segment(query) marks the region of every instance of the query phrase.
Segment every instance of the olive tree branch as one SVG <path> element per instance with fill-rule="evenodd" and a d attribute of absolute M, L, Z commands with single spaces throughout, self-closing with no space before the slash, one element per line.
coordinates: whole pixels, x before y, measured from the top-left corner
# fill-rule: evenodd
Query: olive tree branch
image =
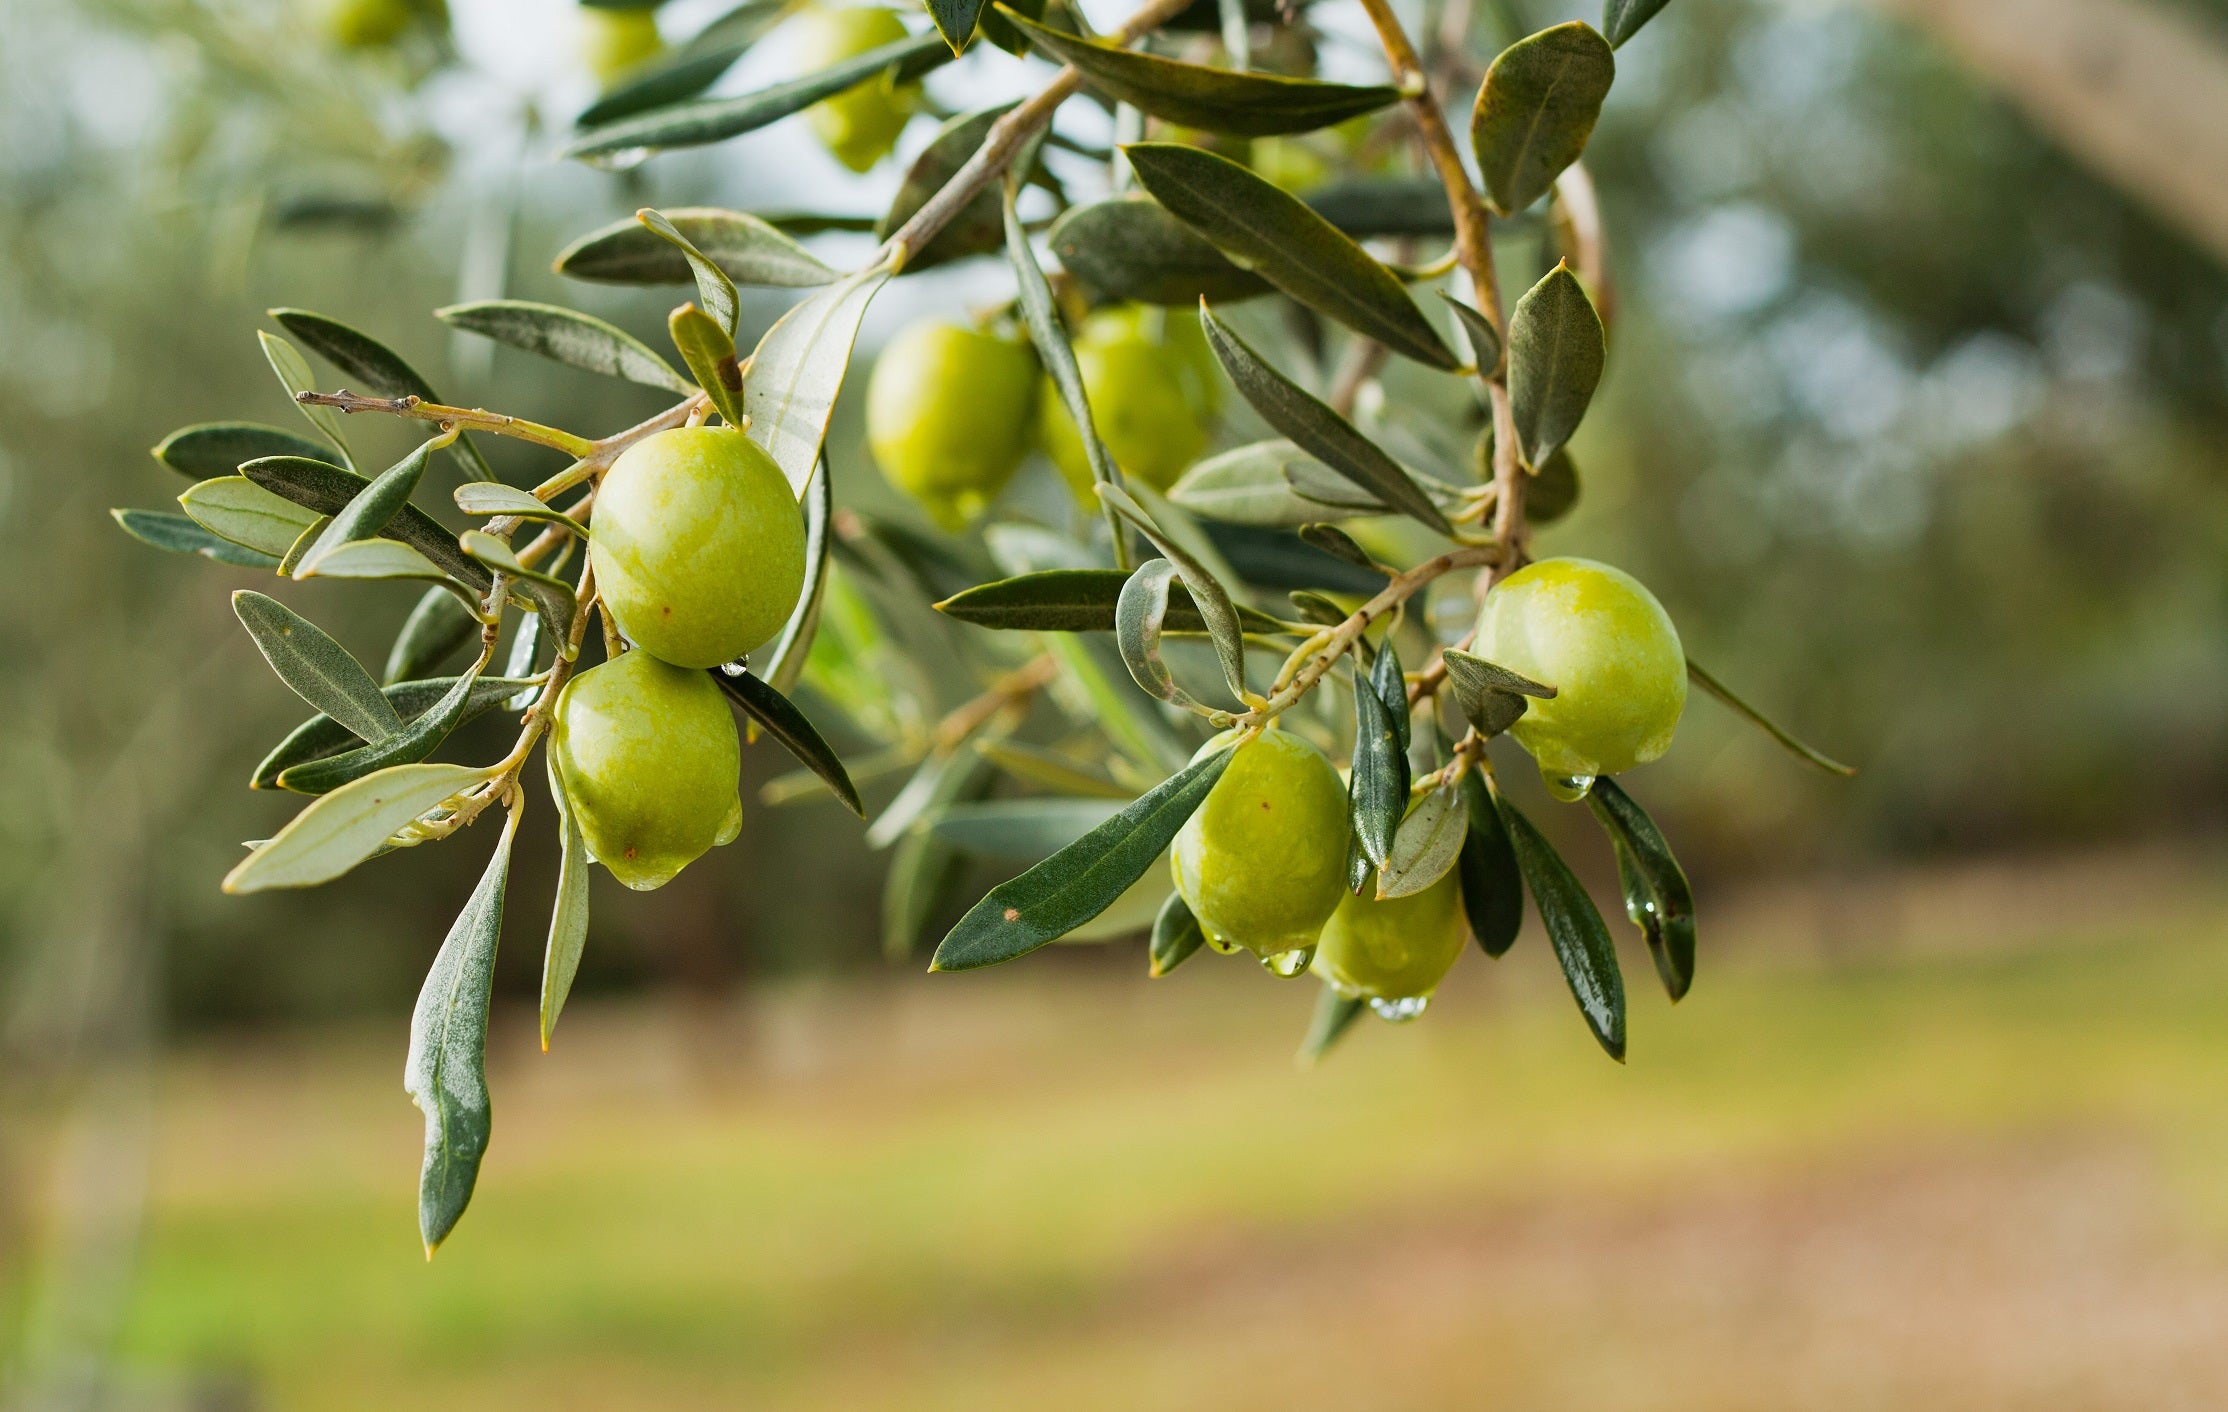
<path fill-rule="evenodd" d="M 413 394 L 394 398 L 367 397 L 344 390 L 333 393 L 307 391 L 296 394 L 296 401 L 307 406 L 333 407 L 348 415 L 363 412 L 381 412 L 440 424 L 446 429 L 477 429 L 533 442 L 581 458 L 596 451 L 595 442 L 558 429 L 483 409 L 466 409 L 429 402 Z"/>

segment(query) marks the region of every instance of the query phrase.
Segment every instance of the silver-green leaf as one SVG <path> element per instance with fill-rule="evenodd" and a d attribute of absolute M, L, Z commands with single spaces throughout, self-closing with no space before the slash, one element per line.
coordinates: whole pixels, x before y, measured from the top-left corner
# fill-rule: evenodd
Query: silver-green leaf
<path fill-rule="evenodd" d="M 579 312 L 549 304 L 505 299 L 454 305 L 434 311 L 444 323 L 566 365 L 644 385 L 679 392 L 690 391 L 690 384 L 658 353 L 616 326 Z"/>
<path fill-rule="evenodd" d="M 1551 189 L 1557 176 L 1583 153 L 1616 72 L 1611 43 L 1584 22 L 1572 21 L 1533 34 L 1506 48 L 1489 67 L 1473 109 L 1470 135 L 1490 204 L 1504 217 L 1525 209 Z"/>
<path fill-rule="evenodd" d="M 1514 421 L 1521 450 L 1529 466 L 1540 467 L 1565 444 L 1583 419 L 1605 368 L 1606 348 L 1602 324 L 1578 280 L 1566 263 L 1560 263 L 1518 301 L 1510 319 L 1508 381 Z"/>
<path fill-rule="evenodd" d="M 327 714 L 370 742 L 382 741 L 401 731 L 401 719 L 367 671 L 329 635 L 276 600 L 247 589 L 233 594 L 234 611 L 276 674 L 308 704 Z"/>

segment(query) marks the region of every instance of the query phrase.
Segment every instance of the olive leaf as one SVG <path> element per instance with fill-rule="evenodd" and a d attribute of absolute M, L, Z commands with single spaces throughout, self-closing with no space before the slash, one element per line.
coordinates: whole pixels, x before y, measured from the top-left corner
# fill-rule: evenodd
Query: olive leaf
<path fill-rule="evenodd" d="M 1053 384 L 1079 438 L 1095 486 L 1117 485 L 1121 478 L 1099 435 L 1074 351 L 1063 327 L 1050 289 L 1018 218 L 1014 184 L 1005 183 L 1001 211 L 1005 239 L 1028 331 L 1042 365 Z M 1111 517 L 1107 526 L 1117 548 L 1117 563 L 1127 564 L 1128 538 Z"/>
<path fill-rule="evenodd" d="M 1371 673 L 1357 672 L 1354 686 L 1355 732 L 1349 787 L 1349 805 L 1354 833 L 1364 855 L 1372 865 L 1384 866 L 1393 851 L 1408 801 L 1411 769 L 1406 755 L 1408 708 L 1397 655 L 1388 639 Z M 1388 683 L 1400 697 L 1396 706 L 1386 688 Z"/>
<path fill-rule="evenodd" d="M 1499 364 L 1503 344 L 1500 332 L 1486 315 L 1469 304 L 1441 291 L 1440 296 L 1459 318 L 1472 349 L 1472 360 L 1482 375 L 1489 373 Z"/>
<path fill-rule="evenodd" d="M 325 552 L 315 569 L 314 576 L 327 579 L 384 580 L 408 579 L 430 582 L 476 614 L 480 609 L 480 598 L 410 546 L 383 537 L 342 543 Z M 304 538 L 321 537 L 326 527 L 322 524 L 305 533 Z"/>
<path fill-rule="evenodd" d="M 1344 622 L 1350 615 L 1344 607 L 1321 594 L 1306 590 L 1294 590 L 1286 596 L 1306 622 L 1319 626 L 1335 627 Z"/>
<path fill-rule="evenodd" d="M 1611 46 L 1620 47 L 1645 24 L 1665 7 L 1669 0 L 1605 0 L 1602 30 Z"/>
<path fill-rule="evenodd" d="M 662 356 L 624 331 L 600 319 L 558 306 L 522 300 L 501 299 L 459 304 L 436 310 L 434 315 L 448 325 L 580 369 L 675 392 L 688 392 L 692 386 Z"/>
<path fill-rule="evenodd" d="M 235 613 L 279 678 L 308 704 L 327 714 L 370 742 L 384 741 L 402 730 L 401 720 L 376 683 L 350 653 L 319 628 L 272 598 L 249 590 L 239 590 L 231 598 Z"/>
<path fill-rule="evenodd" d="M 1346 487 L 1358 500 L 1368 498 L 1291 442 L 1281 438 L 1252 443 L 1226 451 L 1195 464 L 1169 490 L 1168 499 L 1192 513 L 1224 521 L 1289 529 L 1324 518 L 1324 505 L 1299 493 L 1291 472 L 1303 467 Z M 1382 505 L 1370 498 L 1369 503 L 1382 511 Z"/>
<path fill-rule="evenodd" d="M 1326 983 L 1320 991 L 1310 1026 L 1296 1057 L 1302 1065 L 1311 1065 L 1319 1061 L 1339 1039 L 1343 1037 L 1367 1007 L 1364 999 L 1344 995 Z"/>
<path fill-rule="evenodd" d="M 765 333 L 750 361 L 742 397 L 749 435 L 773 457 L 800 498 L 814 472 L 861 321 L 872 298 L 889 276 L 885 269 L 870 268 L 846 277 L 793 307 Z"/>
<path fill-rule="evenodd" d="M 1465 774 L 1459 786 L 1467 817 L 1467 832 L 1457 861 L 1464 912 L 1472 934 L 1485 953 L 1496 958 L 1506 953 L 1520 931 L 1524 914 L 1524 882 L 1506 827 L 1480 770 Z"/>
<path fill-rule="evenodd" d="M 1625 995 L 1613 943 L 1597 908 L 1566 863 L 1520 810 L 1503 798 L 1498 805 L 1519 868 L 1536 903 L 1563 973 L 1590 1029 L 1605 1051 L 1622 1063 L 1625 1050 Z"/>
<path fill-rule="evenodd" d="M 281 773 L 276 782 L 280 789 L 319 796 L 392 765 L 420 762 L 433 752 L 463 719 L 479 676 L 476 668 L 456 680 L 442 698 L 394 734 L 344 753 L 290 767 Z"/>
<path fill-rule="evenodd" d="M 1069 208 L 1051 226 L 1046 239 L 1067 273 L 1110 298 L 1187 309 L 1203 298 L 1219 303 L 1239 301 L 1270 292 L 1270 283 L 1230 262 L 1216 247 L 1149 197 L 1141 194 L 1115 197 Z"/>
<path fill-rule="evenodd" d="M 334 408 L 301 402 L 301 394 L 315 390 L 315 378 L 306 360 L 294 346 L 285 340 L 258 330 L 257 337 L 269 364 L 297 408 L 339 452 L 344 462 L 353 467 L 354 459 L 343 434 L 340 415 Z"/>
<path fill-rule="evenodd" d="M 753 131 L 864 82 L 895 66 L 916 75 L 954 58 L 941 35 L 932 30 L 869 51 L 812 74 L 732 98 L 699 99 L 583 131 L 557 153 L 562 158 L 619 157 L 645 151 L 711 144 Z"/>
<path fill-rule="evenodd" d="M 563 526 L 582 539 L 588 538 L 588 529 L 570 515 L 558 510 L 527 491 L 498 482 L 468 482 L 455 488 L 451 497 L 461 511 L 474 516 L 504 515 Z"/>
<path fill-rule="evenodd" d="M 1156 978 L 1166 975 L 1199 950 L 1205 941 L 1204 930 L 1179 892 L 1171 891 L 1155 918 L 1148 947 L 1149 975 Z"/>
<path fill-rule="evenodd" d="M 1386 586 L 1386 575 L 1377 567 L 1365 567 L 1337 558 L 1291 532 L 1241 524 L 1211 523 L 1206 527 L 1227 560 L 1246 584 L 1273 591 L 1300 589 L 1371 596 Z"/>
<path fill-rule="evenodd" d="M 1846 777 L 1855 776 L 1857 768 L 1832 759 L 1796 738 L 1737 695 L 1690 658 L 1687 662 L 1688 674 L 1695 684 L 1772 737 L 1778 743 L 1800 758 L 1826 772 Z"/>
<path fill-rule="evenodd" d="M 1449 648 L 1442 655 L 1448 682 L 1462 715 L 1483 736 L 1492 737 L 1505 731 L 1528 710 L 1527 698 L 1553 699 L 1558 691 L 1473 654 Z"/>
<path fill-rule="evenodd" d="M 197 480 L 234 475 L 245 462 L 273 455 L 301 456 L 339 464 L 334 453 L 326 444 L 277 428 L 249 422 L 216 422 L 189 426 L 175 431 L 152 449 L 153 457 L 171 469 Z"/>
<path fill-rule="evenodd" d="M 539 1003 L 539 1031 L 542 1050 L 547 1053 L 553 1033 L 573 983 L 584 950 L 589 916 L 589 855 L 582 830 L 552 755 L 545 755 L 550 794 L 559 817 L 560 849 L 559 877 L 546 944 Z"/>
<path fill-rule="evenodd" d="M 1383 85 L 1357 86 L 1187 63 L 1051 29 L 1007 10 L 1006 17 L 1040 53 L 1057 63 L 1073 65 L 1093 89 L 1165 121 L 1204 131 L 1246 137 L 1262 137 L 1316 131 L 1387 107 L 1400 100 L 1399 90 Z"/>
<path fill-rule="evenodd" d="M 437 438 L 423 442 L 374 480 L 335 513 L 292 570 L 292 577 L 298 580 L 316 575 L 321 562 L 342 545 L 378 535 L 410 499 L 425 470 Z M 438 573 L 428 561 L 426 568 Z"/>
<path fill-rule="evenodd" d="M 739 296 L 734 282 L 724 270 L 695 246 L 663 213 L 651 208 L 644 208 L 636 212 L 637 221 L 680 251 L 691 269 L 703 308 L 732 342 L 739 328 Z"/>
<path fill-rule="evenodd" d="M 1126 580 L 1116 606 L 1115 631 L 1116 645 L 1131 675 L 1141 688 L 1159 699 L 1187 709 L 1199 704 L 1175 682 L 1161 655 L 1160 643 L 1172 585 L 1178 580 L 1176 566 L 1165 558 L 1155 558 L 1139 566 Z"/>
<path fill-rule="evenodd" d="M 1364 176 L 1338 179 L 1306 191 L 1303 198 L 1309 207 L 1353 239 L 1408 236 L 1452 236 L 1456 228 L 1444 187 L 1438 178 L 1429 176 Z"/>
<path fill-rule="evenodd" d="M 1138 529 L 1170 562 L 1189 590 L 1213 644 L 1225 680 L 1232 694 L 1242 702 L 1246 694 L 1243 626 L 1227 591 L 1205 566 L 1119 485 L 1103 482 L 1098 487 L 1100 498 Z M 1165 611 L 1166 585 L 1158 593 Z M 1118 610 L 1116 638 L 1121 639 L 1120 615 Z M 1158 636 L 1157 620 L 1154 635 Z"/>
<path fill-rule="evenodd" d="M 743 407 L 743 376 L 734 341 L 714 316 L 706 313 L 692 302 L 673 309 L 668 321 L 670 335 L 696 382 L 710 398 L 713 406 L 730 425 L 738 427 L 746 425 Z"/>
<path fill-rule="evenodd" d="M 866 815 L 862 802 L 840 759 L 806 716 L 777 689 L 747 672 L 734 673 L 721 668 L 710 673 L 730 699 L 803 764 L 821 777 L 847 807 L 862 818 Z"/>
<path fill-rule="evenodd" d="M 251 461 L 240 468 L 243 476 L 276 495 L 317 515 L 339 514 L 370 482 L 352 471 L 307 458 L 280 456 Z M 483 594 L 492 583 L 491 574 L 462 551 L 452 533 L 419 508 L 406 502 L 382 531 L 383 536 L 410 545 L 445 573 Z"/>
<path fill-rule="evenodd" d="M 198 483 L 180 496 L 178 501 L 193 522 L 214 535 L 281 562 L 301 535 L 319 519 L 318 515 L 268 491 L 243 476 L 229 475 Z"/>
<path fill-rule="evenodd" d="M 1468 832 L 1467 811 L 1460 804 L 1456 790 L 1443 785 L 1431 790 L 1408 812 L 1378 873 L 1376 899 L 1385 900 L 1414 895 L 1433 885 L 1455 866 Z"/>
<path fill-rule="evenodd" d="M 888 209 L 876 223 L 873 232 L 877 240 L 887 240 L 949 182 L 982 147 L 995 123 L 1018 104 L 1009 102 L 951 117 L 909 166 Z M 957 259 L 998 250 L 1005 240 L 998 193 L 992 185 L 978 192 L 921 250 L 908 252 L 904 267 L 909 274 Z"/>
<path fill-rule="evenodd" d="M 1163 143 L 1136 143 L 1122 148 L 1142 184 L 1161 204 L 1246 269 L 1262 276 L 1295 300 L 1400 353 L 1436 368 L 1451 370 L 1461 365 L 1391 271 L 1304 203 L 1237 163 L 1195 147 Z"/>
<path fill-rule="evenodd" d="M 257 764 L 250 780 L 250 789 L 280 789 L 280 777 L 294 767 L 327 758 L 369 742 L 328 715 L 319 712 L 295 728 Z M 464 677 L 439 677 L 397 682 L 380 690 L 407 725 L 441 702 Z M 480 677 L 473 681 L 459 725 L 503 702 L 508 695 L 538 683 L 514 677 Z"/>
<path fill-rule="evenodd" d="M 1051 569 L 979 585 L 933 605 L 939 611 L 963 622 L 984 628 L 1062 633 L 1114 631 L 1119 602 L 1129 575 L 1118 569 Z M 1164 633 L 1205 634 L 1206 622 L 1183 584 L 1171 585 L 1170 602 L 1162 627 Z M 1250 608 L 1235 606 L 1243 631 L 1265 635 L 1287 631 L 1282 623 Z"/>
<path fill-rule="evenodd" d="M 114 521 L 128 534 L 143 543 L 165 551 L 197 554 L 220 563 L 242 567 L 275 569 L 281 561 L 277 557 L 224 538 L 204 528 L 188 516 L 176 512 L 121 508 L 109 511 Z"/>
<path fill-rule="evenodd" d="M 1117 814 L 1125 803 L 1101 799 L 1031 798 L 952 803 L 925 813 L 923 823 L 940 841 L 969 854 L 1034 864 L 1054 854 Z"/>
<path fill-rule="evenodd" d="M 1559 449 L 1532 473 L 1525 492 L 1525 506 L 1528 519 L 1535 524 L 1550 523 L 1565 516 L 1577 501 L 1580 489 L 1575 463 L 1567 447 Z"/>
<path fill-rule="evenodd" d="M 1508 381 L 1513 418 L 1521 450 L 1529 466 L 1540 467 L 1566 442 L 1582 420 L 1602 375 L 1607 355 L 1602 325 L 1584 290 L 1565 262 L 1561 262 L 1518 301 L 1510 319 Z"/>
<path fill-rule="evenodd" d="M 927 0 L 926 7 L 938 32 L 955 55 L 963 51 L 974 35 L 985 0 Z"/>
<path fill-rule="evenodd" d="M 1582 154 L 1616 74 L 1611 43 L 1585 22 L 1570 21 L 1530 35 L 1505 49 L 1489 67 L 1472 112 L 1470 137 L 1490 204 L 1503 217 L 1524 209 L 1550 191 L 1556 177 Z"/>
<path fill-rule="evenodd" d="M 1016 959 L 1089 922 L 1122 895 L 1156 860 L 1220 778 L 1234 751 L 1219 749 L 1191 763 L 1068 847 L 990 892 L 968 912 L 939 945 L 930 969 L 944 971 L 968 969 Z"/>
<path fill-rule="evenodd" d="M 763 679 L 777 691 L 788 692 L 803 674 L 818 628 L 829 581 L 834 510 L 831 474 L 824 462 L 819 474 L 812 480 L 803 497 L 806 530 L 805 577 L 797 605 L 765 658 Z"/>
<path fill-rule="evenodd" d="M 509 576 L 518 591 L 531 599 L 545 620 L 554 641 L 569 641 L 573 619 L 578 609 L 577 598 L 571 585 L 555 576 L 527 566 L 517 556 L 511 545 L 501 538 L 480 531 L 466 530 L 456 541 L 471 559 L 488 569 Z"/>
<path fill-rule="evenodd" d="M 405 1091 L 425 1115 L 425 1147 L 419 1187 L 419 1226 L 428 1258 L 452 1230 L 470 1200 L 490 1134 L 490 1104 L 485 1071 L 485 1048 L 496 952 L 502 924 L 508 869 L 519 814 L 511 810 L 488 866 L 447 935 L 427 975 L 413 1011 L 404 1078 Z"/>
<path fill-rule="evenodd" d="M 1672 1002 L 1680 1000 L 1691 986 L 1696 958 L 1695 920 L 1691 886 L 1658 827 L 1642 807 L 1613 780 L 1599 778 L 1587 795 L 1588 806 L 1613 842 L 1626 912 L 1641 932 Z"/>
<path fill-rule="evenodd" d="M 427 381 L 401 357 L 376 339 L 329 317 L 301 309 L 273 307 L 267 314 L 345 375 L 360 381 L 369 392 L 388 397 L 414 396 L 435 404 L 444 401 Z M 468 478 L 494 479 L 494 473 L 467 434 L 459 434 L 449 451 Z"/>
<path fill-rule="evenodd" d="M 1298 533 L 1302 541 L 1319 550 L 1355 566 L 1381 572 L 1373 557 L 1345 532 L 1332 524 L 1312 523 L 1301 527 Z"/>
<path fill-rule="evenodd" d="M 791 12 L 786 0 L 747 0 L 711 22 L 669 56 L 653 62 L 649 68 L 598 99 L 576 117 L 576 127 L 593 127 L 691 98 L 711 87 L 775 24 Z"/>
<path fill-rule="evenodd" d="M 465 791 L 494 777 L 497 767 L 470 767 L 440 762 L 397 765 L 355 781 L 316 799 L 274 836 L 234 867 L 222 882 L 224 892 L 239 894 L 275 888 L 308 887 L 337 878 L 384 847 L 396 832 Z"/>
<path fill-rule="evenodd" d="M 423 594 L 393 641 L 382 675 L 387 684 L 403 683 L 423 675 L 464 645 L 483 629 L 476 612 L 469 609 L 446 590 L 435 586 Z"/>
<path fill-rule="evenodd" d="M 840 275 L 787 235 L 757 215 L 711 207 L 666 208 L 662 215 L 706 258 L 715 262 L 736 284 L 769 287 L 813 287 L 834 282 Z M 684 253 L 665 238 L 631 218 L 598 229 L 579 238 L 557 256 L 554 272 L 583 281 L 624 284 L 686 284 L 694 279 L 693 269 Z"/>

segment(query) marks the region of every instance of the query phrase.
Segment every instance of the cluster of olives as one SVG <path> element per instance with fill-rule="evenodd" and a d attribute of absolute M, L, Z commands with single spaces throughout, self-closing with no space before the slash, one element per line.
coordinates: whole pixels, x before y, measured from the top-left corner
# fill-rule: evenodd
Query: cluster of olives
<path fill-rule="evenodd" d="M 877 363 L 868 386 L 867 429 L 871 452 L 889 482 L 918 501 L 937 524 L 955 532 L 980 516 L 1003 490 L 1033 448 L 1045 451 L 1083 506 L 1096 508 L 1092 474 L 1078 430 L 1026 339 L 930 318 L 910 325 L 892 340 Z M 1197 321 L 1155 308 L 1133 305 L 1104 308 L 1085 318 L 1072 343 L 1093 420 L 1106 450 L 1124 474 L 1165 491 L 1206 448 L 1220 405 L 1217 367 Z"/>
<path fill-rule="evenodd" d="M 743 432 L 729 427 L 690 427 L 659 432 L 629 447 L 605 474 L 597 494 L 589 558 L 597 593 L 632 649 L 571 679 L 558 699 L 552 727 L 551 758 L 592 856 L 630 888 L 659 887 L 709 848 L 732 840 L 740 828 L 740 741 L 725 697 L 707 670 L 739 659 L 780 632 L 800 598 L 805 572 L 805 525 L 796 499 L 776 462 Z"/>
<path fill-rule="evenodd" d="M 1461 953 L 1468 932 L 1456 868 L 1419 892 L 1385 900 L 1348 891 L 1349 798 L 1337 771 L 1316 746 L 1289 730 L 1273 729 L 1245 739 L 1228 732 L 1203 746 L 1201 754 L 1235 746 L 1237 753 L 1171 847 L 1173 884 L 1216 950 L 1253 952 L 1281 975 L 1310 970 L 1346 997 L 1366 1000 L 1387 1019 L 1414 1017 Z M 1509 576 L 1488 594 L 1478 622 L 1476 650 L 1491 660 L 1559 688 L 1551 700 L 1536 701 L 1511 731 L 1549 778 L 1581 791 L 1595 779 L 1655 759 L 1667 748 L 1684 706 L 1686 675 L 1682 649 L 1668 616 L 1647 588 L 1617 569 L 1585 559 L 1563 558 L 1536 562 Z"/>

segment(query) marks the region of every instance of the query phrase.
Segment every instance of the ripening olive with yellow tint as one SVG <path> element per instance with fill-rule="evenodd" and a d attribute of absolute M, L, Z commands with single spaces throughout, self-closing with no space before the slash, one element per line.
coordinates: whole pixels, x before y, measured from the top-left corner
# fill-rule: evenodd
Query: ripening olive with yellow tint
<path fill-rule="evenodd" d="M 1345 997 L 1385 1002 L 1416 1001 L 1429 997 L 1459 956 L 1468 938 L 1456 868 L 1417 894 L 1389 899 L 1345 894 L 1321 933 L 1311 970 Z"/>
<path fill-rule="evenodd" d="M 326 35 L 336 47 L 361 51 L 381 49 L 394 45 L 413 25 L 421 22 L 445 24 L 448 16 L 443 0 L 334 0 L 323 8 L 322 22 Z"/>
<path fill-rule="evenodd" d="M 1102 310 L 1086 319 L 1072 342 L 1094 424 L 1108 453 L 1123 473 L 1164 491 L 1205 451 L 1220 404 L 1220 372 L 1197 319 L 1185 313 L 1132 305 Z M 1083 504 L 1096 506 L 1090 467 L 1079 432 L 1048 377 L 1040 399 L 1039 441 Z"/>
<path fill-rule="evenodd" d="M 628 641 L 675 666 L 703 668 L 733 661 L 767 642 L 784 627 L 800 596 L 805 572 L 806 525 L 787 479 L 769 455 L 745 434 L 729 427 L 694 427 L 657 432 L 627 449 L 603 478 L 595 504 L 590 551 L 596 587 Z"/>
<path fill-rule="evenodd" d="M 583 5 L 579 12 L 580 50 L 584 61 L 601 86 L 608 89 L 662 53 L 665 48 L 654 8 L 613 8 Z"/>
<path fill-rule="evenodd" d="M 1175 885 L 1211 943 L 1223 950 L 1246 949 L 1268 958 L 1311 947 L 1344 894 L 1349 818 L 1347 792 L 1335 769 L 1314 745 L 1287 730 L 1269 730 L 1240 745 L 1202 804 L 1177 834 L 1169 852 Z M 1209 741 L 1200 754 L 1230 747 L 1231 732 Z"/>
<path fill-rule="evenodd" d="M 842 165 L 855 172 L 866 172 L 888 154 L 921 101 L 918 84 L 898 85 L 893 72 L 884 71 L 807 109 L 807 117 L 817 138 Z M 893 10 L 874 6 L 813 7 L 796 20 L 797 71 L 811 74 L 910 36 L 908 30 Z"/>
<path fill-rule="evenodd" d="M 866 426 L 870 449 L 886 480 L 918 501 L 940 527 L 956 532 L 983 513 L 1011 479 L 1026 455 L 1034 423 L 1038 374 L 1036 356 L 1027 342 L 931 318 L 908 326 L 889 343 L 877 361 L 867 387 Z"/>
<path fill-rule="evenodd" d="M 672 666 L 641 651 L 631 651 L 576 676 L 564 687 L 555 710 L 549 748 L 591 855 L 628 887 L 647 891 L 663 885 L 709 848 L 732 841 L 740 829 L 739 736 L 723 693 L 706 672 Z"/>
<path fill-rule="evenodd" d="M 1687 688 L 1686 664 L 1676 630 L 1662 606 L 1644 585 L 1619 569 L 1584 558 L 1558 558 L 1535 562 L 1493 587 L 1480 611 L 1474 649 L 1478 655 L 1559 690 L 1554 699 L 1534 700 L 1510 732 L 1536 759 L 1544 775 L 1586 782 L 1657 759 L 1668 748 L 1683 710 Z"/>

